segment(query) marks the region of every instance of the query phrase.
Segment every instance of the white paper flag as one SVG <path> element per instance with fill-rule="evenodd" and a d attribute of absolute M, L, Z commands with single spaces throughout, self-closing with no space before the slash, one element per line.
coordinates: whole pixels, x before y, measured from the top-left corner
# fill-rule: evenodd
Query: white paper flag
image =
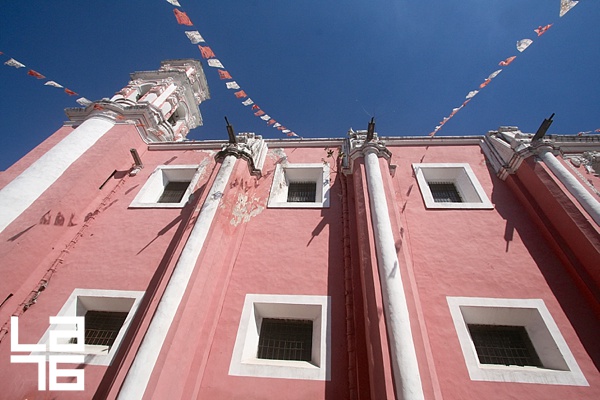
<path fill-rule="evenodd" d="M 272 118 L 267 114 L 264 115 L 260 117 L 260 118 L 266 121 L 267 121 Z"/>
<path fill-rule="evenodd" d="M 83 106 L 87 106 L 91 104 L 92 104 L 92 102 L 84 97 L 82 97 L 78 99 L 77 98 L 76 102 L 81 105 Z"/>
<path fill-rule="evenodd" d="M 166 0 L 166 1 L 175 6 L 180 7 L 181 7 L 180 2 L 179 4 L 178 0 Z"/>
<path fill-rule="evenodd" d="M 54 81 L 48 81 L 43 85 L 52 86 L 58 88 L 63 88 L 63 86 L 59 84 Z"/>
<path fill-rule="evenodd" d="M 221 62 L 217 59 L 213 58 L 214 59 L 208 59 L 207 62 L 210 67 L 219 68 L 224 68 L 224 67 Z"/>
<path fill-rule="evenodd" d="M 502 71 L 502 69 L 499 69 L 488 76 L 488 80 L 489 78 L 490 80 L 494 78 L 499 75 Z"/>
<path fill-rule="evenodd" d="M 197 44 L 205 41 L 198 31 L 185 31 L 185 33 L 192 44 Z"/>
<path fill-rule="evenodd" d="M 227 89 L 240 89 L 240 86 L 234 81 L 230 82 L 226 82 L 226 85 Z"/>
<path fill-rule="evenodd" d="M 517 42 L 516 46 L 519 52 L 523 52 L 526 49 L 532 44 L 533 40 L 529 39 L 522 39 Z"/>
<path fill-rule="evenodd" d="M 280 123 L 276 123 L 272 126 L 275 128 L 279 127 L 282 125 Z"/>
<path fill-rule="evenodd" d="M 466 95 L 466 99 L 471 99 L 480 91 L 475 90 L 470 92 L 469 92 L 467 96 Z"/>
<path fill-rule="evenodd" d="M 10 59 L 4 63 L 6 65 L 17 68 L 21 68 L 25 67 L 25 65 L 19 62 L 12 58 Z"/>
<path fill-rule="evenodd" d="M 251 104 L 255 103 L 249 98 L 241 103 L 245 106 L 253 105 Z"/>
<path fill-rule="evenodd" d="M 565 14 L 578 4 L 579 1 L 567 0 L 561 0 L 560 11 L 560 17 L 564 16 Z"/>

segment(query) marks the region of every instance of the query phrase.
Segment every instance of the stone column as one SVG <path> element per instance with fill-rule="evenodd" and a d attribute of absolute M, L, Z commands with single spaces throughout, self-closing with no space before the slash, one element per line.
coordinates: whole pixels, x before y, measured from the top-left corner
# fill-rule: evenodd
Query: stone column
<path fill-rule="evenodd" d="M 576 198 L 579 203 L 589 214 L 596 224 L 600 225 L 600 203 L 583 185 L 554 155 L 551 146 L 540 146 L 535 148 L 534 152 L 554 174 L 571 194 Z"/>
<path fill-rule="evenodd" d="M 222 159 L 222 164 L 181 253 L 145 335 L 118 395 L 118 399 L 127 400 L 142 399 L 167 335 L 189 283 L 190 278 L 195 268 L 226 188 L 237 159 L 242 158 L 248 161 L 251 172 L 260 175 L 266 152 L 266 145 L 260 136 L 256 137 L 252 134 L 241 134 L 238 138 L 239 143 L 229 144 L 217 155 L 217 159 Z"/>
<path fill-rule="evenodd" d="M 362 155 L 364 159 L 368 193 L 377 258 L 378 268 L 385 314 L 389 344 L 391 351 L 392 364 L 397 398 L 403 400 L 422 400 L 424 396 L 412 333 L 410 319 L 404 287 L 401 277 L 400 266 L 396 251 L 395 243 L 379 161 L 380 156 L 389 159 L 391 155 L 383 143 L 375 138 L 373 142 L 362 141 L 361 135 L 356 135 L 356 139 L 347 141 L 346 151 L 350 150 L 349 164 Z"/>

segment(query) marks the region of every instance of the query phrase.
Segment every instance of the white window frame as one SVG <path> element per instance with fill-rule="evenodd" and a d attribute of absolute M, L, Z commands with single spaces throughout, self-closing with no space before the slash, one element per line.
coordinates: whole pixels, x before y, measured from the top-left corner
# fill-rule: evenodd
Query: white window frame
<path fill-rule="evenodd" d="M 313 380 L 330 380 L 331 350 L 331 325 L 330 296 L 286 295 L 246 294 L 228 375 Z M 263 318 L 297 319 L 313 321 L 312 353 L 311 362 L 304 361 L 259 359 L 257 355 L 260 329 Z"/>
<path fill-rule="evenodd" d="M 589 385 L 561 333 L 544 303 L 542 299 L 509 299 L 458 297 L 447 297 L 448 303 L 470 378 L 477 381 L 492 381 L 584 386 Z M 485 364 L 481 364 L 468 329 L 468 324 L 489 325 L 524 326 L 540 360 L 544 367 Z"/>
<path fill-rule="evenodd" d="M 155 169 L 139 192 L 129 206 L 129 208 L 183 208 L 188 201 L 196 184 L 200 178 L 200 174 L 198 170 L 199 165 L 160 165 Z M 179 203 L 159 203 L 158 201 L 163 193 L 168 183 L 173 181 L 178 182 L 190 181 L 190 184 Z"/>
<path fill-rule="evenodd" d="M 84 356 L 85 356 L 84 363 L 91 365 L 110 365 L 140 304 L 144 291 L 101 290 L 99 289 L 84 289 L 76 288 L 71 294 L 60 310 L 57 316 L 84 316 L 88 310 L 97 311 L 124 312 L 129 312 L 114 342 L 110 347 L 99 345 L 85 345 Z M 38 343 L 43 344 L 49 343 L 49 332 L 58 327 L 51 325 L 46 331 Z M 65 329 L 65 325 L 61 325 L 60 329 Z M 75 326 L 70 329 L 76 330 Z"/>
<path fill-rule="evenodd" d="M 485 192 L 468 163 L 412 163 L 415 174 L 426 208 L 431 209 L 493 209 L 494 207 Z M 429 186 L 429 182 L 449 182 L 455 185 L 463 201 L 464 202 L 435 202 Z"/>
<path fill-rule="evenodd" d="M 328 163 L 299 163 L 285 165 L 277 164 L 276 167 L 272 184 L 268 204 L 268 208 L 328 208 L 330 203 L 330 168 Z M 289 182 L 316 182 L 316 197 L 315 202 L 287 202 Z"/>

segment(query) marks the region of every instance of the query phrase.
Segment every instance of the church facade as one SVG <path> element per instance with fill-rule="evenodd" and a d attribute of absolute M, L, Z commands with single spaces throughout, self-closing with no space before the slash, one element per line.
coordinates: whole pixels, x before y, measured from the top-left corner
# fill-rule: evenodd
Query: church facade
<path fill-rule="evenodd" d="M 109 100 L 97 101 L 87 107 L 67 110 L 70 121 L 0 176 L 0 399 L 407 399 L 533 399 L 600 398 L 600 138 L 522 133 L 517 127 L 503 127 L 480 136 L 448 137 L 379 137 L 371 124 L 366 131 L 349 131 L 345 139 L 264 139 L 256 134 L 230 132 L 228 141 L 187 141 L 187 132 L 202 123 L 201 104 L 210 97 L 201 64 L 194 60 L 167 60 L 158 70 L 133 73 L 129 84 Z M 77 363 L 53 363 L 53 356 L 78 355 Z M 80 317 L 79 322 L 50 320 L 55 317 Z M 62 351 L 53 351 L 51 343 L 63 345 Z M 61 328 L 72 334 L 55 336 Z"/>

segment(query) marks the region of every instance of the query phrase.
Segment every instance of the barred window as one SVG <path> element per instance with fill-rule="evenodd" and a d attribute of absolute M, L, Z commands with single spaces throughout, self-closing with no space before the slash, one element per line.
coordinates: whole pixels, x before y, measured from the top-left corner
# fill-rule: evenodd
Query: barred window
<path fill-rule="evenodd" d="M 429 187 L 435 203 L 459 203 L 463 202 L 460 194 L 456 186 L 453 182 L 428 182 Z"/>
<path fill-rule="evenodd" d="M 289 182 L 287 202 L 316 202 L 316 182 Z"/>
<path fill-rule="evenodd" d="M 190 184 L 190 181 L 185 181 L 183 182 L 168 182 L 164 189 L 164 190 L 157 203 L 179 203 L 182 199 L 186 191 Z"/>
<path fill-rule="evenodd" d="M 263 318 L 260 332 L 257 358 L 265 359 L 282 360 L 311 361 L 313 320 L 297 320 L 285 319 Z"/>
<path fill-rule="evenodd" d="M 123 325 L 128 314 L 127 312 L 120 312 L 98 311 L 89 310 L 85 315 L 85 345 L 95 345 L 112 346 L 119 332 Z"/>
<path fill-rule="evenodd" d="M 533 346 L 524 326 L 509 326 L 481 325 L 469 324 L 468 328 L 480 362 L 482 364 L 493 364 L 543 367 L 541 362 Z"/>

